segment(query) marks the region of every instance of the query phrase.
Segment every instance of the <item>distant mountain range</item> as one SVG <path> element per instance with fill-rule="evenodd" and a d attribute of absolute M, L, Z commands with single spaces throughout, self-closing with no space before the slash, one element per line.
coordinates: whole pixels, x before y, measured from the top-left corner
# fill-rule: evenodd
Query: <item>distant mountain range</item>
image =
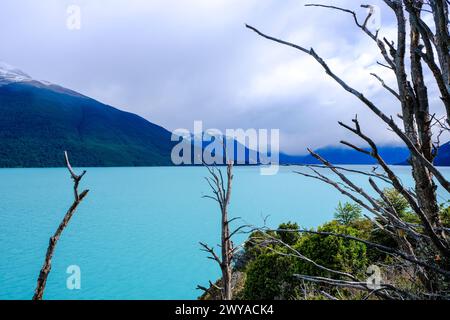
<path fill-rule="evenodd" d="M 364 154 L 352 149 L 333 147 L 327 147 L 316 150 L 316 152 L 333 164 L 352 164 L 357 165 L 376 164 L 376 161 L 371 156 Z M 393 165 L 408 165 L 409 150 L 405 147 L 391 146 L 381 146 L 378 148 L 380 154 L 387 163 Z M 319 161 L 311 155 L 293 156 L 285 154 L 280 154 L 280 164 L 319 164 Z M 439 166 L 450 166 L 450 141 L 441 147 L 435 160 L 435 164 Z"/>
<path fill-rule="evenodd" d="M 134 114 L 122 111 L 60 86 L 43 81 L 37 81 L 25 73 L 4 63 L 0 63 L 0 167 L 50 167 L 63 166 L 62 151 L 67 150 L 70 154 L 71 160 L 75 166 L 167 166 L 172 165 L 170 157 L 171 151 L 176 142 L 171 142 L 171 132 Z M 331 147 L 318 150 L 320 154 L 331 162 L 337 164 L 371 164 L 375 162 L 370 157 L 352 150 Z M 408 152 L 405 148 L 395 147 L 381 147 L 380 152 L 390 164 L 404 163 L 408 156 Z M 295 156 L 280 154 L 280 164 L 295 164 L 318 163 L 311 155 Z M 450 165 L 450 144 L 446 143 L 441 149 L 436 161 L 437 165 Z"/>
<path fill-rule="evenodd" d="M 335 147 L 327 147 L 316 150 L 317 153 L 332 163 L 337 164 L 353 164 L 357 165 L 361 164 L 374 164 L 377 162 L 371 156 L 364 154 L 352 149 Z M 390 164 L 398 164 L 403 162 L 408 158 L 409 154 L 407 148 L 391 146 L 379 146 L 379 151 L 385 161 Z M 316 164 L 320 162 L 311 155 L 297 156 L 291 156 L 283 154 L 280 157 L 280 163 L 303 164 Z"/>

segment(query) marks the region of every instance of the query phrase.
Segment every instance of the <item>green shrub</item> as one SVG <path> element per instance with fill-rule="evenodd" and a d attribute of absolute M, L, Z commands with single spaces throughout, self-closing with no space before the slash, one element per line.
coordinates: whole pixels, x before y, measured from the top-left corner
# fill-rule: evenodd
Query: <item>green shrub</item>
<path fill-rule="evenodd" d="M 383 192 L 388 200 L 402 220 L 409 223 L 420 223 L 420 220 L 417 215 L 413 212 L 411 210 L 408 200 L 395 189 L 393 188 L 388 188 L 383 190 Z M 384 208 L 388 210 L 390 209 L 389 205 L 383 199 L 378 200 L 380 205 Z"/>
<path fill-rule="evenodd" d="M 247 241 L 244 246 L 246 259 L 251 260 L 256 259 L 260 255 L 268 252 L 267 247 L 273 247 L 273 241 L 271 241 L 271 237 L 277 236 L 274 232 L 269 234 L 265 232 L 261 231 L 254 231 L 249 237 Z"/>
<path fill-rule="evenodd" d="M 383 190 L 383 194 L 384 193 L 386 197 L 393 206 L 399 215 L 405 214 L 410 208 L 409 204 L 405 197 L 399 193 L 396 189 L 392 188 L 388 188 Z M 388 205 L 381 200 L 378 201 L 386 208 L 388 208 Z"/>
<path fill-rule="evenodd" d="M 319 264 L 332 269 L 357 274 L 365 271 L 368 262 L 366 254 L 366 245 L 357 241 L 345 239 L 341 237 L 311 234 L 302 238 L 296 248 L 300 253 Z M 323 225 L 317 230 L 321 232 L 327 232 L 339 234 L 343 234 L 357 237 L 360 236 L 360 232 L 352 227 L 342 225 L 335 221 Z M 308 275 L 323 276 L 330 276 L 330 273 L 324 271 L 305 261 L 300 261 L 300 266 L 299 271 L 304 274 Z"/>
<path fill-rule="evenodd" d="M 330 274 L 297 257 L 285 255 L 294 253 L 281 244 L 270 244 L 270 249 L 266 247 L 258 248 L 254 245 L 245 248 L 252 252 L 253 259 L 249 261 L 246 270 L 246 282 L 242 294 L 243 299 L 271 299 L 282 298 L 287 299 L 294 298 L 299 291 L 299 282 L 294 275 L 299 274 L 318 276 L 330 276 Z M 299 253 L 324 266 L 339 271 L 349 272 L 355 274 L 365 273 L 368 262 L 365 245 L 356 241 L 333 236 L 325 236 L 313 234 L 307 234 L 297 238 L 283 239 L 293 244 L 294 239 L 298 241 L 293 246 Z M 359 231 L 352 227 L 339 224 L 336 220 L 319 228 L 319 231 L 358 236 L 362 235 Z M 257 233 L 258 238 L 263 239 L 264 235 Z M 293 227 L 293 223 L 289 223 L 284 226 Z M 290 234 L 286 233 L 280 237 Z"/>
<path fill-rule="evenodd" d="M 297 223 L 287 222 L 289 223 L 284 223 L 279 225 L 279 230 L 292 230 L 290 231 L 277 231 L 277 235 L 280 240 L 284 243 L 289 245 L 293 245 L 297 243 L 301 236 L 299 232 L 296 230 L 299 230 L 299 227 Z"/>
<path fill-rule="evenodd" d="M 243 298 L 247 300 L 273 300 L 277 298 L 288 298 L 283 295 L 287 292 L 286 287 L 292 285 L 295 281 L 293 276 L 296 272 L 296 266 L 295 259 L 291 257 L 287 257 L 276 253 L 267 253 L 259 256 L 248 265 L 247 272 L 247 276 L 243 293 Z"/>
<path fill-rule="evenodd" d="M 445 228 L 450 228 L 450 201 L 447 201 L 447 203 L 441 204 L 440 213 L 440 217 Z"/>
<path fill-rule="evenodd" d="M 356 204 L 352 204 L 347 202 L 343 205 L 340 201 L 336 210 L 335 215 L 335 219 L 339 222 L 344 225 L 348 225 L 354 221 L 355 221 L 361 218 L 361 216 L 362 210 L 360 206 Z"/>

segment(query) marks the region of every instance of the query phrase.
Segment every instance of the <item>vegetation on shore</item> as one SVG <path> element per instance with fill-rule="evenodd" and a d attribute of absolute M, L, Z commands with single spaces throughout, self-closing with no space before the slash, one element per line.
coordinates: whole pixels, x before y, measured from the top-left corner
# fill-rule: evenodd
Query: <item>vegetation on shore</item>
<path fill-rule="evenodd" d="M 340 287 L 332 284 L 303 281 L 298 275 L 339 279 L 345 280 L 345 274 L 350 274 L 362 279 L 375 279 L 374 286 L 379 285 L 395 287 L 397 291 L 408 292 L 415 297 L 421 297 L 426 290 L 416 278 L 413 271 L 414 265 L 407 267 L 399 263 L 396 257 L 380 251 L 362 242 L 335 236 L 326 236 L 314 232 L 346 235 L 370 242 L 394 248 L 398 246 L 395 240 L 382 231 L 376 221 L 363 217 L 361 207 L 350 203 L 338 203 L 335 214 L 335 219 L 320 226 L 310 233 L 302 231 L 297 223 L 288 222 L 280 225 L 277 230 L 258 230 L 251 233 L 242 250 L 234 262 L 233 277 L 233 300 L 271 300 L 276 299 L 299 300 L 346 299 L 382 299 L 375 289 L 371 291 L 355 287 Z M 406 199 L 393 189 L 385 189 L 385 194 L 404 220 L 418 224 L 418 218 L 410 208 Z M 450 228 L 450 204 L 446 203 L 441 205 L 441 218 L 446 228 Z M 220 299 L 220 293 L 215 286 L 220 287 L 221 279 L 199 299 Z M 374 277 L 374 271 L 379 270 L 379 280 Z M 381 205 L 386 205 L 383 200 L 379 200 Z M 341 276 L 335 272 L 342 272 Z"/>

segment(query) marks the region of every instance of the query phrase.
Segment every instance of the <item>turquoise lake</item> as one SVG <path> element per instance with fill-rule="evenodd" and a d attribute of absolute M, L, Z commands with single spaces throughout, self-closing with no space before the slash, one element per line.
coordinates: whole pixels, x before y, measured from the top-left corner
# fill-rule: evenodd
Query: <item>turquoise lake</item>
<path fill-rule="evenodd" d="M 207 174 L 206 168 L 196 167 L 163 168 L 89 168 L 81 186 L 91 189 L 89 195 L 81 205 L 58 243 L 44 298 L 49 299 L 194 299 L 202 293 L 195 289 L 198 283 L 206 287 L 208 280 L 216 280 L 219 275 L 218 267 L 199 249 L 199 240 L 213 245 L 219 242 L 220 215 L 215 202 L 201 197 L 211 193 L 204 178 Z M 49 169 L 0 169 L 0 299 L 31 299 L 35 288 L 37 276 L 42 265 L 49 238 L 54 232 L 73 199 L 72 184 L 66 168 Z M 338 202 L 347 200 L 331 187 L 320 182 L 299 176 L 292 171 L 305 169 L 294 167 L 282 167 L 276 176 L 261 176 L 258 167 L 236 167 L 230 211 L 231 217 L 242 217 L 246 224 L 262 225 L 266 216 L 268 225 L 275 227 L 281 222 L 294 221 L 305 227 L 315 227 L 331 219 Z M 66 288 L 67 268 L 72 264 L 81 268 L 81 290 L 70 290 Z M 409 168 L 396 166 L 395 170 L 406 184 L 410 184 Z M 351 174 L 352 178 L 362 186 L 368 186 L 367 178 Z M 450 168 L 442 168 L 442 172 L 450 179 Z M 448 195 L 441 193 L 441 202 L 448 200 Z M 245 239 L 242 235 L 233 241 L 237 243 Z"/>

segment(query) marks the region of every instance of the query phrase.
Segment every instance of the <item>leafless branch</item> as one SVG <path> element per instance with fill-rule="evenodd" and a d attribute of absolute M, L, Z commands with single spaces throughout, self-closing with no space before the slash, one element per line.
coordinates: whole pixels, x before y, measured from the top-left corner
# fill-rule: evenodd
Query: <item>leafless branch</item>
<path fill-rule="evenodd" d="M 219 204 L 221 216 L 221 258 L 215 253 L 214 249 L 203 243 L 200 243 L 204 251 L 208 252 L 210 254 L 209 258 L 217 262 L 222 272 L 223 287 L 221 289 L 222 296 L 224 300 L 231 300 L 232 296 L 232 286 L 231 282 L 232 274 L 232 263 L 235 251 L 235 249 L 231 240 L 232 236 L 242 231 L 242 230 L 248 226 L 241 226 L 232 232 L 230 232 L 230 223 L 236 219 L 229 219 L 228 209 L 231 197 L 233 175 L 232 171 L 233 167 L 233 161 L 228 161 L 226 169 L 226 182 L 220 169 L 206 165 L 205 165 L 210 175 L 206 179 L 214 195 L 215 196 L 203 196 L 215 201 Z"/>
<path fill-rule="evenodd" d="M 48 248 L 46 253 L 45 260 L 40 272 L 37 282 L 37 284 L 33 298 L 33 300 L 42 300 L 48 276 L 51 270 L 52 264 L 52 260 L 57 243 L 62 233 L 67 226 L 79 205 L 88 194 L 89 190 L 83 190 L 80 195 L 78 192 L 78 187 L 79 183 L 84 175 L 85 175 L 86 171 L 79 175 L 75 174 L 75 173 L 69 161 L 67 152 L 64 152 L 66 166 L 69 172 L 74 183 L 74 201 L 73 203 L 65 215 L 62 221 L 53 236 L 50 238 Z"/>
<path fill-rule="evenodd" d="M 392 118 L 384 114 L 373 102 L 368 99 L 360 92 L 350 86 L 333 72 L 323 59 L 312 49 L 307 49 L 298 45 L 266 35 L 257 29 L 247 24 L 246 27 L 261 36 L 267 39 L 299 50 L 311 56 L 324 68 L 325 72 L 347 91 L 356 97 L 367 106 L 397 134 L 406 145 L 413 155 L 429 170 L 433 173 L 443 188 L 450 192 L 450 183 L 436 167 L 429 161 L 423 155 L 409 138 L 397 125 Z"/>

